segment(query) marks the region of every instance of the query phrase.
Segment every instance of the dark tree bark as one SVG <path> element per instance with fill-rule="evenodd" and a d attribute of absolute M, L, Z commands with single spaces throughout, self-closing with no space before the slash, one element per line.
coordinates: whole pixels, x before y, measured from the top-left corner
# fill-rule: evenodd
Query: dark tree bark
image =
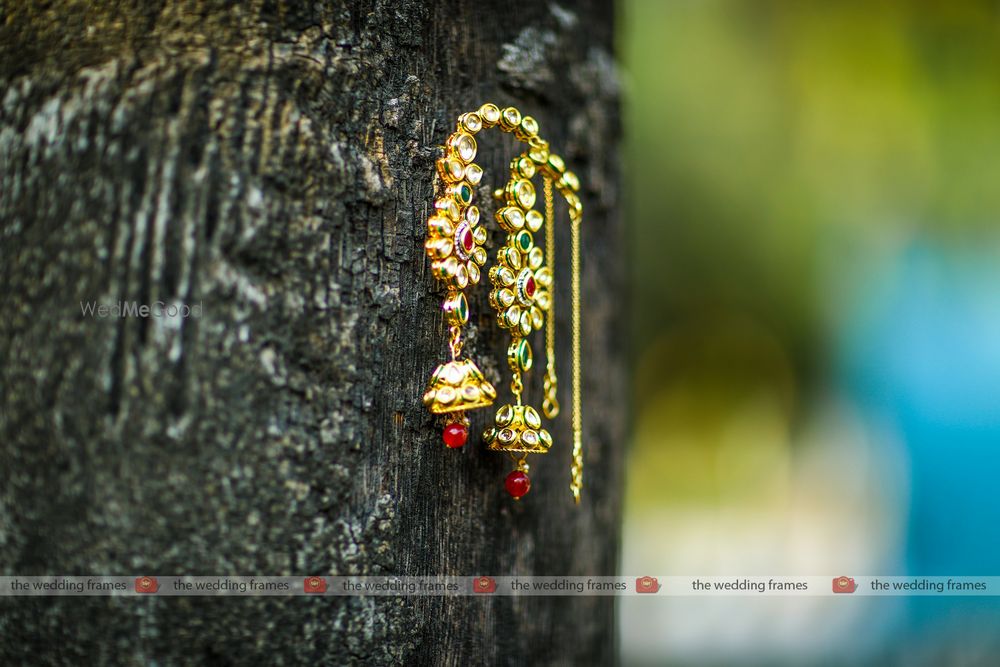
<path fill-rule="evenodd" d="M 622 304 L 625 271 L 617 167 L 619 129 L 610 8 L 594 1 L 564 8 L 542 3 L 376 2 L 64 2 L 0 4 L 0 465 L 0 566 L 4 574 L 614 574 L 619 544 L 625 401 Z M 422 246 L 433 193 L 434 160 L 457 115 L 486 101 L 515 105 L 531 115 L 584 181 L 584 350 L 586 487 L 579 508 L 569 497 L 570 417 L 565 393 L 550 455 L 533 458 L 531 496 L 515 505 L 501 489 L 509 462 L 474 443 L 458 452 L 447 450 L 420 399 L 430 374 L 446 353 L 439 298 Z M 7 664 L 607 664 L 615 661 L 613 598 L 0 598 L 0 662 Z M 481 285 L 473 293 L 468 349 L 500 389 L 506 336 L 496 328 Z M 81 301 L 202 304 L 200 318 L 103 318 L 83 316 Z M 562 224 L 559 257 L 559 360 L 564 390 L 569 387 L 568 225 Z M 486 138 L 479 151 L 491 185 L 502 184 L 513 144 Z M 490 409 L 473 418 L 473 434 L 483 431 Z M 485 187 L 476 202 L 491 208 Z M 501 237 L 491 221 L 493 249 Z"/>

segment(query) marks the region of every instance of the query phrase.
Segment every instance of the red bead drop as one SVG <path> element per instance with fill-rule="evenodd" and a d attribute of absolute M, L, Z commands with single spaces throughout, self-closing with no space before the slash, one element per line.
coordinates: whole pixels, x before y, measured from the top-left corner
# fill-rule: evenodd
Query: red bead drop
<path fill-rule="evenodd" d="M 536 290 L 536 284 L 534 278 L 529 276 L 525 284 L 524 290 L 527 297 L 532 298 Z"/>
<path fill-rule="evenodd" d="M 516 499 L 522 497 L 527 494 L 530 489 L 531 483 L 527 474 L 519 470 L 515 470 L 508 475 L 505 481 L 505 486 L 508 493 Z"/>
<path fill-rule="evenodd" d="M 474 247 L 474 239 L 472 231 L 466 227 L 462 236 L 461 241 L 464 248 L 466 254 L 470 254 Z"/>
<path fill-rule="evenodd" d="M 450 448 L 460 448 L 466 443 L 468 435 L 468 428 L 464 425 L 460 423 L 451 423 L 444 428 L 443 435 L 443 440 L 445 445 Z"/>

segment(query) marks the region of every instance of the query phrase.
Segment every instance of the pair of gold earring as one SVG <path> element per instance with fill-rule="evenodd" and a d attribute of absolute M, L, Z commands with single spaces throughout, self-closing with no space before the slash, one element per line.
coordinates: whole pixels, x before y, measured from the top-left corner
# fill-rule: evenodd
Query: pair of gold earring
<path fill-rule="evenodd" d="M 510 369 L 512 401 L 497 409 L 493 426 L 483 434 L 488 450 L 508 453 L 515 465 L 504 481 L 507 492 L 518 500 L 531 488 L 527 455 L 546 453 L 554 443 L 537 410 L 523 402 L 523 377 L 534 365 L 529 335 L 534 331 L 546 328 L 546 370 L 541 414 L 551 420 L 559 414 L 558 383 L 555 367 L 554 270 L 555 238 L 553 186 L 567 202 L 571 226 L 572 357 L 573 440 L 570 489 L 576 502 L 580 499 L 583 471 L 580 390 L 580 225 L 582 218 L 579 179 L 539 135 L 538 122 L 511 106 L 503 109 L 489 102 L 478 109 L 461 115 L 436 165 L 440 181 L 425 245 L 435 277 L 447 286 L 442 308 L 449 330 L 450 361 L 436 367 L 423 400 L 432 413 L 444 416 L 443 442 L 450 448 L 462 447 L 468 439 L 468 411 L 492 405 L 498 393 L 471 359 L 462 357 L 462 327 L 470 320 L 465 288 L 478 283 L 487 262 L 487 231 L 473 202 L 474 188 L 480 184 L 484 171 L 474 162 L 477 152 L 475 136 L 482 129 L 498 127 L 527 145 L 526 150 L 511 161 L 507 185 L 493 193 L 499 204 L 494 217 L 507 237 L 488 273 L 491 285 L 489 303 L 496 312 L 498 324 L 512 335 L 506 359 Z M 545 208 L 544 218 L 534 207 L 537 199 L 533 177 L 542 177 Z M 545 226 L 545 250 L 536 245 L 534 236 Z"/>

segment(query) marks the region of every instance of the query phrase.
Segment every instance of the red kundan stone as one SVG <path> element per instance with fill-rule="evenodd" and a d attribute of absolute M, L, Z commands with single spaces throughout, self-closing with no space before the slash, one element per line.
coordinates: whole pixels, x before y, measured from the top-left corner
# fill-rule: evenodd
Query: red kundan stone
<path fill-rule="evenodd" d="M 533 277 L 529 276 L 525 284 L 524 289 L 525 293 L 528 298 L 532 298 L 536 290 L 536 285 L 535 281 Z"/>
<path fill-rule="evenodd" d="M 464 232 L 462 235 L 461 242 L 466 253 L 466 254 L 470 254 L 474 247 L 474 237 L 472 232 L 470 228 L 465 228 Z"/>

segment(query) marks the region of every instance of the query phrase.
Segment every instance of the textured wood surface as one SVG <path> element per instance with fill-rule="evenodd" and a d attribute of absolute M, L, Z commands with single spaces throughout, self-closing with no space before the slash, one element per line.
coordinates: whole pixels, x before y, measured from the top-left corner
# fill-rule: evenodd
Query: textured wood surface
<path fill-rule="evenodd" d="M 413 2 L 311 3 L 135 2 L 2 3 L 0 11 L 0 568 L 3 574 L 614 574 L 619 545 L 626 386 L 623 330 L 625 265 L 618 165 L 618 89 L 612 55 L 612 8 L 601 4 Z M 584 182 L 585 489 L 582 505 L 574 508 L 569 491 L 569 409 L 553 425 L 554 451 L 532 461 L 532 494 L 515 505 L 501 489 L 509 462 L 473 443 L 459 452 L 447 450 L 419 399 L 432 369 L 446 355 L 439 297 L 421 246 L 433 191 L 433 161 L 456 116 L 488 100 L 530 112 Z M 612 598 L 188 598 L 0 598 L 0 660 L 5 664 L 609 664 L 616 652 Z M 467 349 L 500 388 L 506 337 L 494 326 L 482 284 L 471 297 L 473 316 Z M 84 316 L 80 302 L 201 305 L 200 318 L 104 318 Z M 562 226 L 559 253 L 559 360 L 564 392 L 569 388 L 568 226 Z M 500 183 L 514 144 L 488 134 L 479 146 L 489 185 Z M 473 433 L 482 432 L 489 410 L 473 419 Z M 540 371 L 528 395 L 540 404 Z M 492 211 L 485 186 L 476 202 Z M 503 237 L 491 222 L 491 248 Z"/>

